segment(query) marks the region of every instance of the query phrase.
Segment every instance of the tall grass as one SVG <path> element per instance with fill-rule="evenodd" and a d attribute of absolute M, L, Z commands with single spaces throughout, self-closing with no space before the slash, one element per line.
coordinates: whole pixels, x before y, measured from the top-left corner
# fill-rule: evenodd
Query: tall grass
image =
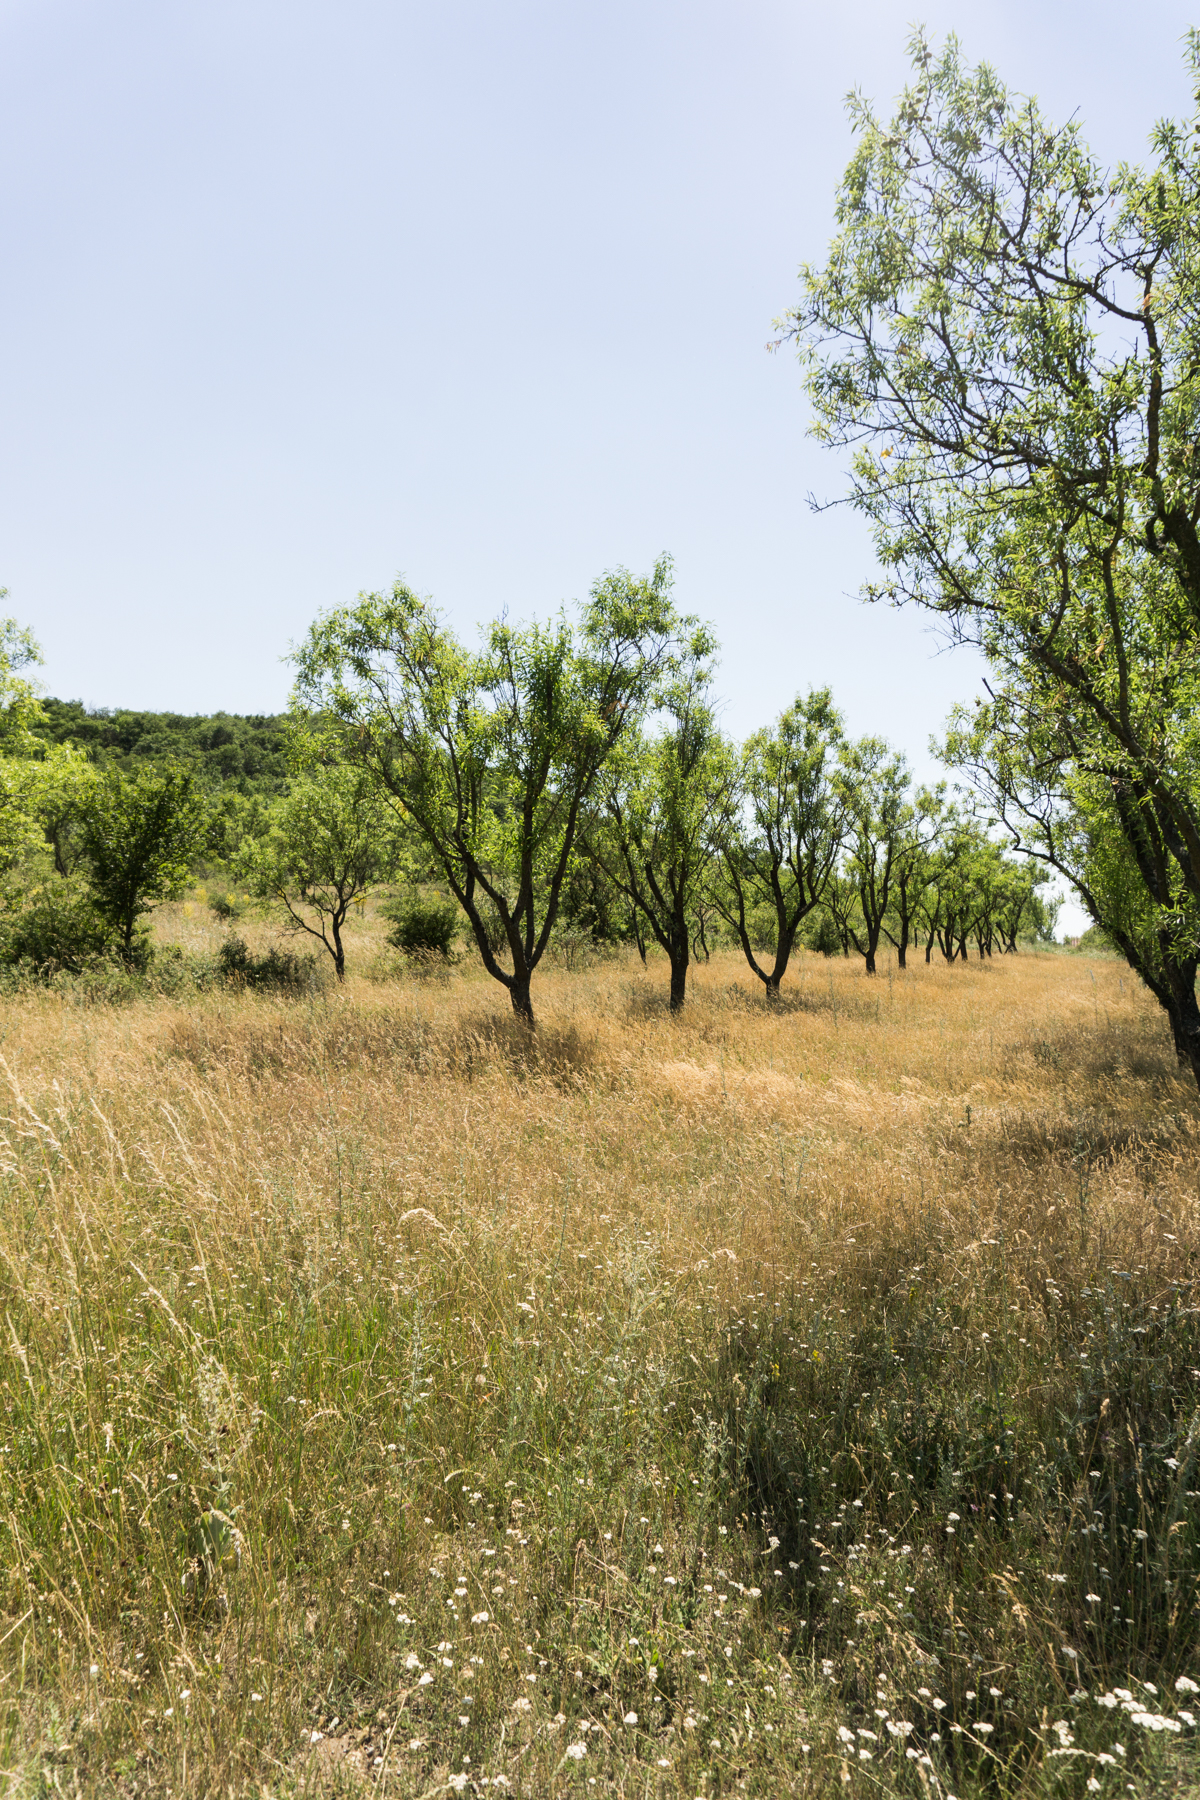
<path fill-rule="evenodd" d="M 701 968 L 684 1017 L 667 1015 L 664 971 L 625 961 L 544 979 L 534 1043 L 469 969 L 438 982 L 396 975 L 297 1000 L 220 992 L 103 1006 L 36 992 L 4 1002 L 0 1242 L 4 1358 L 0 1439 L 0 1743 L 12 1793 L 228 1794 L 708 1794 L 1164 1792 L 1190 1769 L 1189 1681 L 1197 1679 L 1200 1335 L 1195 1297 L 1200 1113 L 1157 1018 L 1117 963 L 1024 955 L 985 965 L 880 973 L 806 956 L 782 1005 L 768 1010 L 730 957 Z"/>

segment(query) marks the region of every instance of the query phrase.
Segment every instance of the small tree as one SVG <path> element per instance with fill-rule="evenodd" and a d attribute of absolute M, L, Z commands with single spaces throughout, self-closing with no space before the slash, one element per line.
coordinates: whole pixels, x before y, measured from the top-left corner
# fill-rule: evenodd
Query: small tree
<path fill-rule="evenodd" d="M 707 693 L 709 638 L 696 634 L 686 666 L 661 698 L 666 727 L 655 737 L 630 739 L 608 771 L 599 808 L 587 823 L 585 848 L 666 953 L 670 964 L 670 1008 L 675 1013 L 684 1005 L 696 903 L 703 893 L 733 809 L 737 778 L 734 754 L 717 729 Z"/>
<path fill-rule="evenodd" d="M 565 619 L 517 630 L 500 620 L 490 627 L 482 654 L 471 655 L 446 628 L 434 610 L 401 583 L 388 595 L 370 595 L 317 621 L 297 656 L 297 700 L 331 723 L 346 756 L 360 765 L 392 807 L 410 823 L 466 916 L 486 970 L 507 989 L 516 1015 L 532 1027 L 531 980 L 551 938 L 583 811 L 604 763 L 642 712 L 674 649 L 678 624 L 670 599 L 671 567 L 665 557 L 645 580 L 617 569 L 594 584 L 577 631 Z M 495 945 L 495 920 L 512 969 L 504 969 Z"/>
<path fill-rule="evenodd" d="M 279 908 L 292 930 L 318 938 L 332 959 L 339 983 L 345 980 L 344 928 L 352 905 L 392 872 L 398 856 L 394 817 L 362 768 L 332 765 L 315 768 L 296 782 L 290 794 L 275 808 L 267 835 L 247 842 L 235 862 L 235 872 L 257 897 Z"/>
<path fill-rule="evenodd" d="M 911 822 L 911 810 L 905 799 L 910 777 L 905 759 L 877 738 L 866 738 L 842 748 L 838 784 L 847 817 L 849 848 L 846 875 L 857 891 L 861 924 L 847 920 L 846 927 L 869 975 L 876 973 L 876 955 L 884 921 L 891 905 L 897 860 Z"/>
<path fill-rule="evenodd" d="M 12 618 L 0 619 L 0 870 L 8 870 L 41 840 L 51 842 L 59 875 L 67 874 L 71 865 L 65 842 L 71 824 L 77 824 L 80 802 L 90 780 L 90 764 L 72 746 L 49 744 L 36 731 L 45 718 L 36 684 L 22 671 L 42 662 L 40 649 L 31 632 Z M 0 589 L 0 601 L 8 591 Z"/>
<path fill-rule="evenodd" d="M 835 866 L 843 828 L 843 805 L 832 779 L 832 754 L 842 739 L 841 722 L 826 688 L 795 701 L 771 731 L 759 731 L 746 742 L 741 759 L 740 791 L 747 814 L 744 830 L 731 832 L 722 827 L 719 842 L 723 879 L 713 884 L 712 895 L 717 911 L 736 933 L 750 968 L 764 985 L 768 999 L 777 999 L 801 922 L 821 901 Z M 760 965 L 750 929 L 754 910 L 774 916 L 773 947 L 769 967 Z"/>
<path fill-rule="evenodd" d="M 937 790 L 921 789 L 909 809 L 894 861 L 891 901 L 891 917 L 896 929 L 894 934 L 885 921 L 884 931 L 897 950 L 898 968 L 907 968 L 907 950 L 914 937 L 924 897 L 936 868 L 936 847 L 947 818 L 943 783 Z"/>
<path fill-rule="evenodd" d="M 117 934 L 124 960 L 136 962 L 138 921 L 158 902 L 176 896 L 186 883 L 191 858 L 200 844 L 206 812 L 191 771 L 174 766 L 127 777 L 114 770 L 103 771 L 97 778 L 83 818 L 82 839 L 86 877 L 96 911 Z"/>

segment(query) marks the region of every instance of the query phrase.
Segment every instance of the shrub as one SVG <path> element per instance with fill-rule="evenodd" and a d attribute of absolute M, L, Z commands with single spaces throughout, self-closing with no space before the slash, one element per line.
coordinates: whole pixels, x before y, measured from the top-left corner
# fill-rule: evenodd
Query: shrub
<path fill-rule="evenodd" d="M 76 975 L 105 956 L 113 937 L 111 928 L 98 914 L 85 888 L 75 878 L 57 878 L 12 898 L 13 908 L 0 924 L 0 961 L 11 965 L 24 964 L 45 977 L 62 971 Z M 150 959 L 150 946 L 143 933 L 133 940 L 133 963 L 143 968 Z"/>
<path fill-rule="evenodd" d="M 1074 948 L 1081 953 L 1115 953 L 1115 947 L 1110 937 L 1099 925 L 1093 924 L 1083 934 Z"/>
<path fill-rule="evenodd" d="M 827 957 L 839 954 L 843 947 L 834 920 L 828 912 L 821 909 L 810 916 L 805 940 L 809 948 Z"/>
<path fill-rule="evenodd" d="M 230 935 L 218 950 L 217 963 L 220 977 L 227 985 L 297 994 L 312 992 L 324 985 L 314 959 L 273 945 L 261 954 L 254 953 L 240 936 Z"/>
<path fill-rule="evenodd" d="M 435 954 L 443 958 L 449 958 L 459 925 L 460 913 L 455 903 L 440 896 L 423 896 L 419 894 L 409 894 L 385 904 L 382 910 L 393 926 L 386 939 L 393 947 L 409 955 Z"/>
<path fill-rule="evenodd" d="M 208 904 L 210 909 L 218 919 L 227 922 L 233 922 L 241 918 L 245 910 L 244 902 L 235 892 L 217 891 L 209 897 Z"/>

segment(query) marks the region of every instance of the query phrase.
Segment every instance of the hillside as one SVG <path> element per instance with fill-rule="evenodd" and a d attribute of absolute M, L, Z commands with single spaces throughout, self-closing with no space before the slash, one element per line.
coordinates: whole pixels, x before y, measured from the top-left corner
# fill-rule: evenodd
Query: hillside
<path fill-rule="evenodd" d="M 196 767 L 209 786 L 230 788 L 245 795 L 270 795 L 284 791 L 287 775 L 283 715 L 182 715 L 174 713 L 85 707 L 79 700 L 44 699 L 45 722 L 38 734 L 54 742 L 74 742 L 98 763 L 116 766 L 127 772 L 171 758 Z"/>

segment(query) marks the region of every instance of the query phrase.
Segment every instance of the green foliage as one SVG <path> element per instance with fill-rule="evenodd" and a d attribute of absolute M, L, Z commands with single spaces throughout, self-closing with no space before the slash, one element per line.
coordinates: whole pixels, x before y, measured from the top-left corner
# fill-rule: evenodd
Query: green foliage
<path fill-rule="evenodd" d="M 839 229 L 825 268 L 804 270 L 804 297 L 788 328 L 803 341 L 818 434 L 831 445 L 855 445 L 851 499 L 872 523 L 884 576 L 867 597 L 914 601 L 941 614 L 955 637 L 980 644 L 998 671 L 991 697 L 959 731 L 959 766 L 973 765 L 1019 842 L 1071 880 L 1168 1011 L 1179 1050 L 1200 1079 L 1200 1015 L 1194 998 L 1200 878 L 1200 464 L 1195 455 L 1195 419 L 1200 390 L 1200 240 L 1194 196 L 1200 183 L 1200 132 L 1170 121 L 1154 132 L 1155 166 L 1101 171 L 1074 124 L 1055 131 L 1032 101 L 1009 94 L 988 67 L 967 69 L 952 38 L 939 57 L 917 36 L 913 81 L 889 125 L 855 99 L 856 152 L 840 190 Z M 1193 86 L 1200 77 L 1200 34 L 1187 38 Z"/>
<path fill-rule="evenodd" d="M 313 763 L 271 813 L 269 829 L 263 836 L 246 841 L 235 861 L 235 871 L 257 896 L 273 905 L 291 929 L 307 933 L 320 941 L 332 959 L 339 982 L 345 979 L 345 952 L 343 934 L 352 905 L 363 901 L 371 886 L 393 872 L 399 859 L 397 820 L 368 772 L 357 766 Z"/>
<path fill-rule="evenodd" d="M 82 702 L 48 698 L 41 702 L 41 717 L 32 727 L 43 743 L 77 745 L 97 767 L 115 767 L 128 776 L 167 763 L 192 767 L 202 787 L 212 792 L 224 790 L 246 797 L 271 797 L 285 792 L 288 778 L 287 715 L 230 715 L 191 716 L 157 712 L 85 708 Z"/>
<path fill-rule="evenodd" d="M 821 906 L 811 916 L 811 920 L 805 939 L 808 948 L 827 957 L 839 954 L 842 949 L 842 941 L 836 924 L 829 911 Z"/>
<path fill-rule="evenodd" d="M 218 977 L 230 986 L 261 991 L 276 991 L 296 996 L 319 992 L 321 981 L 315 960 L 310 954 L 303 956 L 273 944 L 261 953 L 253 952 L 241 936 L 232 934 L 224 940 L 217 954 Z"/>
<path fill-rule="evenodd" d="M 39 746 L 34 735 L 44 715 L 38 689 L 32 680 L 18 672 L 41 663 L 42 657 L 39 645 L 30 630 L 10 617 L 0 619 L 0 758 L 25 758 L 35 754 Z M 7 590 L 0 588 L 0 600 L 7 598 Z"/>
<path fill-rule="evenodd" d="M 509 991 L 515 1013 L 532 1024 L 530 979 L 550 940 L 574 851 L 582 809 L 622 734 L 639 718 L 670 659 L 680 625 L 670 601 L 671 565 L 663 558 L 648 579 L 617 570 L 595 582 L 576 628 L 563 619 L 518 630 L 499 620 L 489 628 L 482 651 L 471 654 L 450 634 L 433 608 L 400 583 L 387 595 L 368 595 L 316 622 L 297 658 L 297 703 L 328 724 L 342 754 L 360 767 L 424 844 L 430 861 L 466 915 L 487 971 Z M 492 943 L 491 914 L 499 916 L 511 970 L 503 968 Z"/>
<path fill-rule="evenodd" d="M 905 759 L 879 738 L 867 738 L 841 747 L 836 785 L 845 813 L 848 853 L 844 875 L 857 900 L 856 912 L 843 906 L 844 926 L 859 953 L 864 957 L 867 973 L 874 973 L 876 954 L 885 916 L 892 904 L 898 864 L 904 844 L 911 838 L 915 816 L 907 798 L 910 777 Z"/>
<path fill-rule="evenodd" d="M 112 927 L 97 911 L 86 883 L 78 876 L 63 878 L 53 875 L 9 895 L 9 905 L 0 917 L 0 961 L 9 965 L 26 964 L 42 978 L 62 970 L 77 975 L 104 957 L 113 941 Z M 130 961 L 143 966 L 148 958 L 148 947 L 142 938 L 135 936 Z"/>
<path fill-rule="evenodd" d="M 759 731 L 748 740 L 742 752 L 738 798 L 747 811 L 742 827 L 721 832 L 721 878 L 712 884 L 711 896 L 718 913 L 736 933 L 750 966 L 771 995 L 777 995 L 801 921 L 818 905 L 837 862 L 844 822 L 844 801 L 832 782 L 832 754 L 842 742 L 842 724 L 827 688 L 797 699 L 781 716 L 773 731 Z M 767 951 L 771 967 L 761 967 L 755 951 Z"/>
<path fill-rule="evenodd" d="M 409 955 L 432 955 L 449 958 L 460 927 L 462 915 L 458 905 L 442 896 L 413 892 L 384 903 L 380 911 L 393 923 L 386 940 L 393 947 Z"/>
<path fill-rule="evenodd" d="M 245 903 L 235 892 L 217 891 L 209 895 L 208 902 L 209 908 L 217 918 L 224 922 L 231 923 L 241 918 L 245 911 Z"/>
<path fill-rule="evenodd" d="M 138 922 L 158 902 L 181 893 L 188 877 L 190 861 L 202 836 L 205 809 L 191 772 L 180 767 L 126 777 L 115 770 L 102 771 L 90 792 L 81 825 L 82 853 L 86 863 L 87 881 L 95 910 L 113 930 L 124 956 L 132 960 Z"/>
<path fill-rule="evenodd" d="M 586 853 L 647 927 L 670 961 L 670 1004 L 673 1011 L 683 1006 L 695 922 L 721 842 L 732 827 L 738 773 L 732 749 L 719 732 L 708 695 L 710 640 L 703 632 L 695 632 L 685 662 L 661 696 L 662 729 L 654 736 L 631 733 L 604 772 L 598 805 L 588 819 L 584 840 Z"/>

